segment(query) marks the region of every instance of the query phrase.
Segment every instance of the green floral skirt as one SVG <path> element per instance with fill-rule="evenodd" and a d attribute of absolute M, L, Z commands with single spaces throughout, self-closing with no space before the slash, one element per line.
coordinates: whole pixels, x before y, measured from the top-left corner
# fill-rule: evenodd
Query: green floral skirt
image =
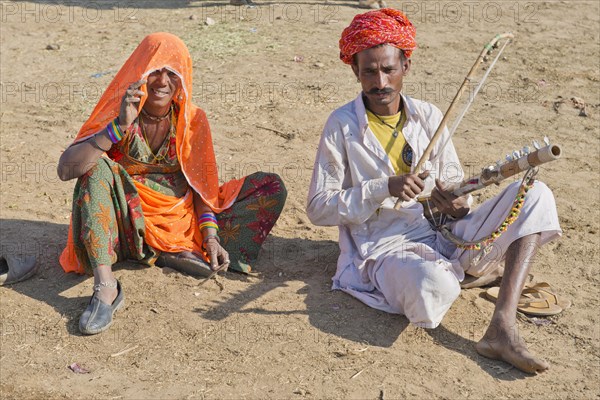
<path fill-rule="evenodd" d="M 72 219 L 73 238 L 78 260 L 90 275 L 98 265 L 112 265 L 120 261 L 130 260 L 149 265 L 153 264 L 159 252 L 144 243 L 145 226 L 143 213 L 139 196 L 132 178 L 121 165 L 107 158 L 101 158 L 91 170 L 79 178 L 74 191 Z M 249 273 L 252 264 L 256 261 L 261 246 L 277 220 L 283 208 L 287 195 L 286 188 L 277 174 L 258 172 L 247 176 L 235 203 L 228 209 L 217 215 L 221 244 L 229 254 L 231 262 L 230 269 Z"/>

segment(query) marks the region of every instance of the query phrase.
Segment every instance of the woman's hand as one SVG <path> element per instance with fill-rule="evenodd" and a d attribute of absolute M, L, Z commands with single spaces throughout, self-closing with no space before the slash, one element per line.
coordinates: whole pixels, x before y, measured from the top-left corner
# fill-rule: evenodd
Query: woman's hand
<path fill-rule="evenodd" d="M 111 147 L 112 143 L 109 134 L 105 128 L 98 133 L 92 138 L 82 141 L 70 146 L 61 155 L 57 169 L 58 176 L 64 181 L 79 177 L 91 169 L 96 163 L 99 157 Z M 122 99 L 118 121 L 120 127 L 123 135 L 137 117 L 139 113 L 138 104 L 145 93 L 138 89 L 147 81 L 141 80 L 130 85 Z"/>
<path fill-rule="evenodd" d="M 230 264 L 229 256 L 227 252 L 220 244 L 216 236 L 210 236 L 205 240 L 203 245 L 210 259 L 210 266 L 213 271 L 217 269 L 224 264 Z M 223 270 L 227 270 L 228 265 L 223 267 Z"/>
<path fill-rule="evenodd" d="M 122 131 L 125 132 L 128 127 L 135 121 L 140 111 L 137 104 L 140 102 L 141 98 L 145 93 L 139 89 L 142 85 L 146 83 L 146 80 L 142 79 L 130 85 L 126 91 L 125 95 L 123 96 L 120 108 L 119 120 L 119 124 Z"/>

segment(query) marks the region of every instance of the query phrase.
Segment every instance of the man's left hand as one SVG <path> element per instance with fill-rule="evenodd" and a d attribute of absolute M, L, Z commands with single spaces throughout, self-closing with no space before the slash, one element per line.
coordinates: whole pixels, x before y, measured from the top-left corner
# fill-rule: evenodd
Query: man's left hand
<path fill-rule="evenodd" d="M 447 190 L 445 185 L 438 179 L 436 179 L 436 185 L 431 194 L 431 198 L 438 210 L 442 213 L 450 215 L 455 218 L 462 218 L 469 212 L 470 208 L 468 204 L 466 195 L 459 197 L 453 194 L 452 191 Z"/>

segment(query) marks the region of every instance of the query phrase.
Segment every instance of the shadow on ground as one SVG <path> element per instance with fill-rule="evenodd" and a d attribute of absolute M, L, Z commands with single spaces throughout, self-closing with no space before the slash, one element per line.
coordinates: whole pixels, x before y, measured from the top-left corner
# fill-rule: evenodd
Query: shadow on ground
<path fill-rule="evenodd" d="M 511 380 L 522 379 L 529 376 L 505 364 L 481 357 L 474 350 L 474 341 L 464 337 L 443 325 L 433 330 L 408 329 L 409 323 L 404 316 L 388 314 L 368 307 L 345 293 L 330 290 L 331 278 L 335 271 L 339 250 L 336 242 L 328 240 L 321 241 L 271 236 L 266 241 L 257 265 L 258 279 L 237 273 L 227 273 L 224 279 L 246 281 L 248 285 L 246 289 L 234 295 L 225 302 L 215 304 L 205 310 L 195 309 L 198 314 L 209 321 L 220 321 L 234 314 L 258 314 L 282 316 L 293 321 L 293 315 L 307 315 L 309 323 L 317 334 L 315 338 L 326 342 L 329 337 L 339 337 L 361 344 L 386 348 L 391 347 L 398 341 L 403 341 L 418 350 L 419 343 L 432 340 L 437 344 L 470 358 L 489 374 L 500 380 Z M 67 328 L 70 334 L 79 335 L 78 319 L 90 297 L 65 297 L 61 294 L 89 277 L 64 273 L 57 260 L 64 247 L 68 231 L 68 225 L 36 221 L 1 219 L 1 254 L 34 255 L 38 258 L 39 270 L 32 279 L 7 287 L 24 295 L 50 305 L 68 319 Z M 306 307 L 298 310 L 273 310 L 260 307 L 248 307 L 261 297 L 276 289 L 290 287 L 292 281 L 296 287 L 299 280 L 302 287 L 295 292 L 303 297 Z M 124 263 L 121 268 L 135 268 Z"/>

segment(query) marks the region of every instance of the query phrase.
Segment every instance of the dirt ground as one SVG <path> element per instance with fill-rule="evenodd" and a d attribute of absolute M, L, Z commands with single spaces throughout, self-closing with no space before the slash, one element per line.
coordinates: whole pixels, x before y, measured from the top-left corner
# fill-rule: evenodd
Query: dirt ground
<path fill-rule="evenodd" d="M 342 30 L 359 10 L 353 0 L 278 2 L 259 0 L 256 8 L 234 7 L 223 1 L 78 2 L 74 1 L 1 1 L 0 51 L 1 109 L 1 254 L 35 254 L 41 271 L 31 280 L 0 289 L 0 398 L 162 399 L 279 398 L 383 399 L 400 398 L 520 398 L 569 399 L 600 398 L 599 241 L 600 2 L 596 1 L 387 1 L 390 6 L 404 10 L 416 25 L 418 45 L 404 92 L 435 103 L 444 111 L 484 44 L 496 34 L 511 30 L 515 35 L 455 135 L 455 144 L 466 169 L 472 172 L 545 135 L 563 148 L 564 157 L 541 168 L 539 176 L 554 192 L 564 236 L 540 250 L 533 271 L 535 281 L 547 281 L 574 304 L 560 315 L 539 321 L 519 319 L 519 329 L 532 351 L 551 362 L 551 370 L 535 377 L 476 354 L 473 344 L 481 338 L 494 308 L 479 289 L 464 290 L 438 329 L 427 331 L 410 326 L 404 317 L 375 311 L 341 292 L 329 291 L 338 253 L 336 228 L 315 227 L 308 221 L 304 209 L 318 139 L 329 112 L 356 97 L 360 88 L 349 67 L 339 61 L 337 44 Z M 289 188 L 288 202 L 251 276 L 231 273 L 202 287 L 195 278 L 157 268 L 143 269 L 127 263 L 115 272 L 123 286 L 127 303 L 108 332 L 88 338 L 78 334 L 78 319 L 92 293 L 92 279 L 63 273 L 57 260 L 66 240 L 74 181 L 63 183 L 56 176 L 57 159 L 73 138 L 117 70 L 146 34 L 164 30 L 180 36 L 188 45 L 194 61 L 194 99 L 209 115 L 222 180 L 262 170 L 280 173 Z M 91 372 L 77 375 L 67 367 L 76 362 Z M 495 187 L 477 194 L 480 201 L 500 190 Z M 573 99 L 585 102 L 584 117 Z"/>

